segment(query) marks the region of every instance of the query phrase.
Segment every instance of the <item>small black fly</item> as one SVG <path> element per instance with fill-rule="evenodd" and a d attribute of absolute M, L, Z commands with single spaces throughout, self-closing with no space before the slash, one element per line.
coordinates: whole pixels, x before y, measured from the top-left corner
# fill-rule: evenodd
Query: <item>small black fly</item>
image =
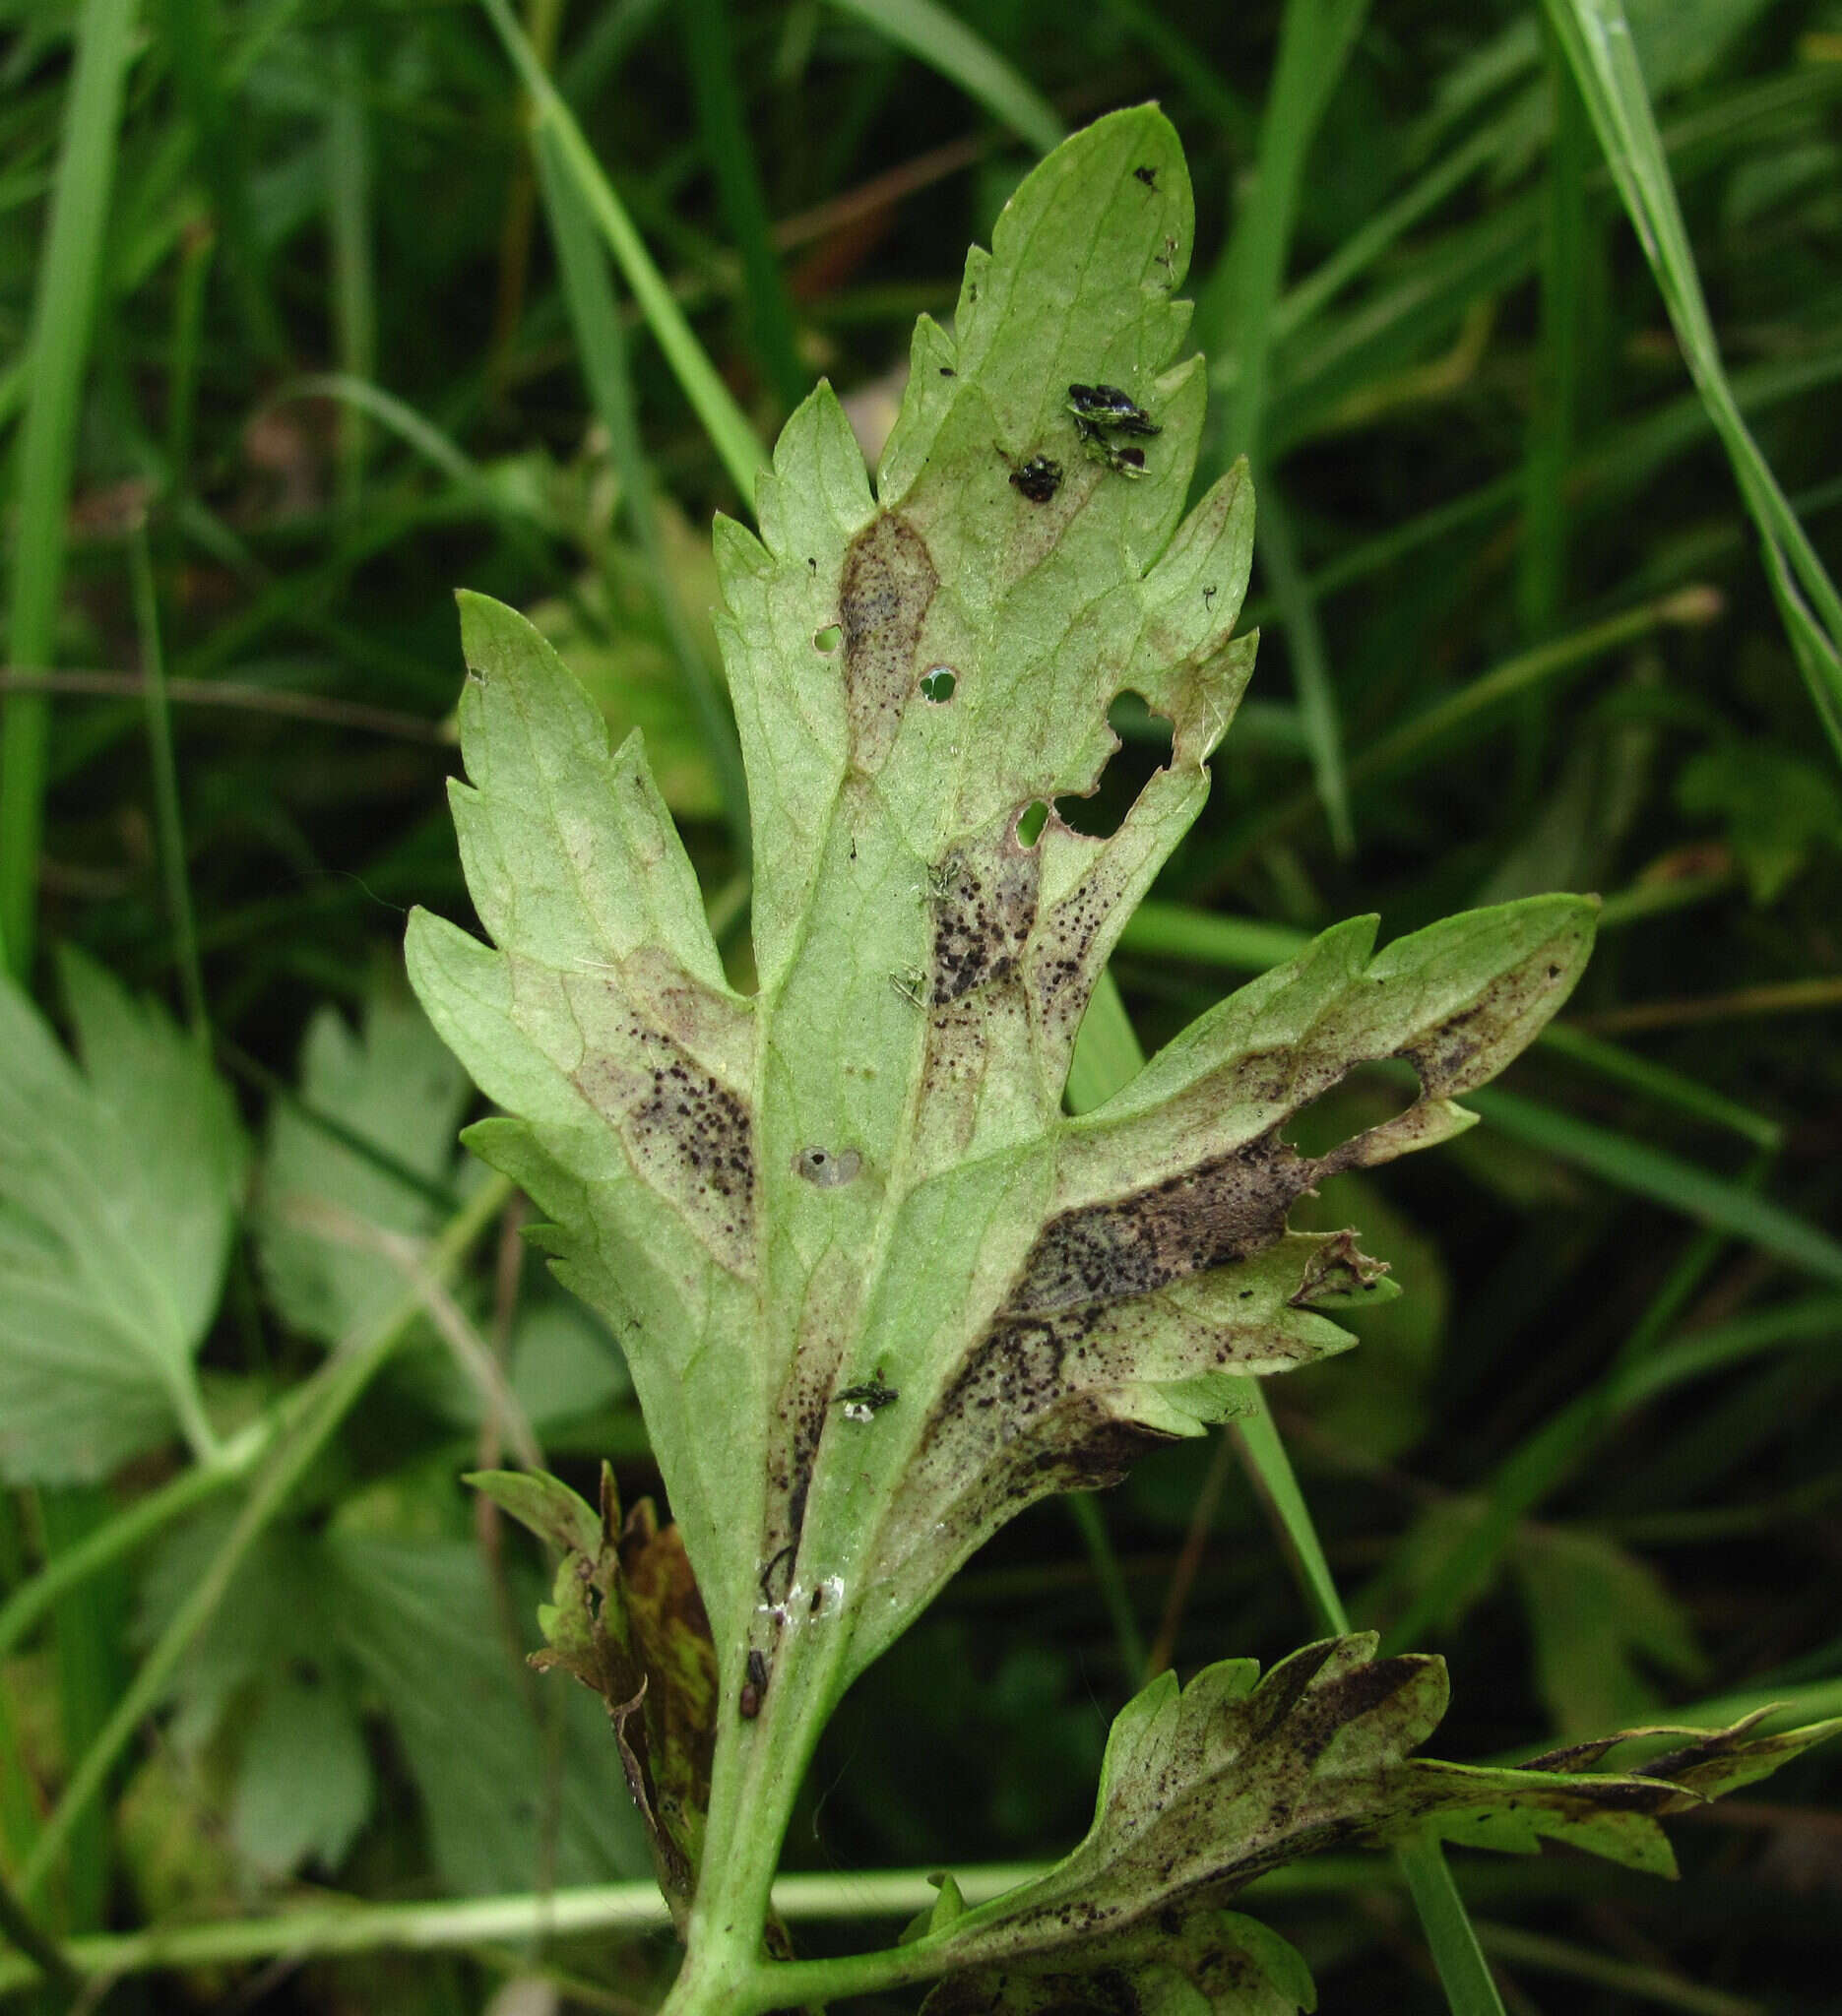
<path fill-rule="evenodd" d="M 1133 172 L 1136 179 L 1149 189 L 1156 189 L 1158 172 L 1155 166 L 1142 165 L 1134 168 Z"/>
<path fill-rule="evenodd" d="M 840 1391 L 835 1397 L 834 1404 L 844 1406 L 847 1418 L 860 1422 L 870 1421 L 877 1412 L 899 1399 L 899 1390 L 887 1385 L 880 1366 L 871 1380 Z"/>
<path fill-rule="evenodd" d="M 754 1720 L 758 1715 L 768 1682 L 768 1670 L 764 1655 L 758 1650 L 750 1650 L 746 1663 L 747 1677 L 740 1691 L 737 1710 L 743 1720 Z"/>
<path fill-rule="evenodd" d="M 1110 439 L 1098 423 L 1076 416 L 1074 424 L 1089 458 L 1103 464 L 1113 472 L 1132 478 L 1142 477 L 1146 470 L 1144 450 L 1134 447 L 1117 445 Z"/>
<path fill-rule="evenodd" d="M 1062 471 L 1060 465 L 1041 455 L 1032 457 L 1011 472 L 1009 481 L 1027 500 L 1037 504 L 1046 504 L 1054 497 L 1062 481 Z"/>
<path fill-rule="evenodd" d="M 1145 437 L 1157 435 L 1162 430 L 1125 391 L 1113 386 L 1071 384 L 1068 388 L 1067 407 L 1080 423 Z"/>

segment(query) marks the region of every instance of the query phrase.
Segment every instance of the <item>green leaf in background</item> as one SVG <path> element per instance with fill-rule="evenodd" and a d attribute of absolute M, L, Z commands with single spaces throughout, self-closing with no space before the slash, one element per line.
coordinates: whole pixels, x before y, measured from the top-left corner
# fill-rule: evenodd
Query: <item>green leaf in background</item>
<path fill-rule="evenodd" d="M 338 1342 L 400 1300 L 407 1285 L 404 1266 L 379 1248 L 381 1234 L 417 1240 L 434 1229 L 441 1215 L 428 1193 L 412 1187 L 401 1170 L 424 1178 L 431 1188 L 447 1183 L 454 1169 L 453 1135 L 473 1091 L 466 1075 L 413 1002 L 380 989 L 368 1003 L 360 1035 L 334 1009 L 324 1007 L 309 1024 L 300 1059 L 299 1090 L 305 1105 L 380 1151 L 388 1162 L 369 1159 L 287 1102 L 275 1106 L 259 1182 L 258 1253 L 274 1302 L 292 1329 L 330 1345 Z"/>
<path fill-rule="evenodd" d="M 466 1894 L 529 1887 L 541 1880 L 553 1848 L 557 1882 L 585 1882 L 645 1873 L 648 1858 L 601 1708 L 573 1690 L 533 1693 L 475 1544 L 364 1530 L 364 1500 L 356 1500 L 328 1532 L 284 1526 L 263 1539 L 178 1672 L 170 1736 L 176 1753 L 198 1762 L 227 1807 L 231 1839 L 250 1877 L 270 1881 L 313 1861 L 334 1870 L 373 1807 L 365 1719 L 382 1717 L 414 1785 L 436 1865 L 450 1889 Z M 195 1520 L 160 1546 L 144 1592 L 143 1631 L 156 1632 L 217 1547 L 224 1514 Z M 520 1568 L 509 1577 L 517 1617 L 530 1617 L 539 1585 Z"/>
<path fill-rule="evenodd" d="M 271 1878 L 289 1874 L 310 1861 L 328 1869 L 337 1869 L 370 1812 L 375 1788 L 360 1720 L 349 1694 L 308 1669 L 285 1678 L 266 1693 L 242 1739 L 242 1760 L 231 1817 L 231 1840 L 249 1868 Z"/>
<path fill-rule="evenodd" d="M 1842 848 L 1842 794 L 1833 772 L 1762 739 L 1731 739 L 1706 749 L 1688 761 L 1677 781 L 1677 801 L 1684 814 L 1719 817 L 1756 904 L 1773 904 L 1816 850 Z"/>
<path fill-rule="evenodd" d="M 1662 1710 L 1663 1698 L 1650 1673 L 1680 1682 L 1704 1677 L 1705 1667 L 1688 1614 L 1646 1562 L 1599 1535 L 1552 1526 L 1529 1526 L 1518 1534 L 1512 1553 L 1534 1642 L 1536 1676 L 1557 1739 L 1570 1740 L 1652 1718 Z"/>
<path fill-rule="evenodd" d="M 72 1062 L 20 987 L 0 980 L 0 1474 L 17 1482 L 96 1479 L 179 1431 L 200 1458 L 216 1450 L 196 1380 L 195 1359 L 218 1306 L 241 1192 L 246 1150 L 233 1103 L 203 1051 L 152 1001 L 137 1005 L 102 970 L 73 952 L 59 962 L 82 1068 Z"/>

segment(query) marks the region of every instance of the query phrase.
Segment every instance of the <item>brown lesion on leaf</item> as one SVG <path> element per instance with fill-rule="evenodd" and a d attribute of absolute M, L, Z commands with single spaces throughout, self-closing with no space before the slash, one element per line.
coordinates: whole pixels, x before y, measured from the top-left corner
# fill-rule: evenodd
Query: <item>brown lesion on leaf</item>
<path fill-rule="evenodd" d="M 1077 1207 L 1049 1220 L 1031 1250 L 1005 1308 L 1010 1315 L 1042 1314 L 1147 1293 L 1193 1274 L 1240 1259 L 1280 1239 L 1291 1204 L 1325 1172 L 1325 1163 L 1304 1160 L 1280 1139 L 1276 1127 L 1249 1143 L 1117 1200 Z"/>
<path fill-rule="evenodd" d="M 1002 836 L 993 843 L 953 850 L 929 874 L 933 937 L 929 999 L 934 1006 L 944 1006 L 980 988 L 1014 976 L 1036 921 L 1040 884 L 1040 854 L 1018 844 L 1008 820 Z"/>
<path fill-rule="evenodd" d="M 548 1647 L 530 1658 L 539 1671 L 560 1668 L 603 1698 L 629 1789 L 646 1826 L 659 1882 L 680 1929 L 687 1921 L 710 1793 L 717 1702 L 717 1664 L 709 1620 L 676 1526 L 660 1527 L 652 1501 L 644 1498 L 622 1519 L 610 1467 L 603 1465 L 599 1544 L 593 1556 L 572 1546 L 564 1555 L 544 1621 Z"/>
<path fill-rule="evenodd" d="M 1288 1298 L 1290 1306 L 1303 1308 L 1326 1296 L 1370 1290 L 1391 1271 L 1388 1263 L 1361 1252 L 1355 1228 L 1346 1228 L 1332 1234 L 1324 1243 L 1313 1248 L 1307 1260 L 1299 1289 Z"/>
<path fill-rule="evenodd" d="M 752 1118 L 747 1104 L 672 1037 L 628 1010 L 618 1022 L 618 1047 L 582 1061 L 571 1077 L 584 1098 L 617 1129 L 635 1168 L 688 1215 L 722 1264 L 740 1275 L 751 1269 L 755 1206 L 755 1158 Z"/>
<path fill-rule="evenodd" d="M 915 664 L 921 633 L 939 581 L 925 542 L 905 517 L 884 511 L 857 536 L 848 549 L 841 578 L 840 620 L 843 633 L 847 702 L 854 766 L 864 773 L 878 772 L 893 747 L 908 698 L 915 685 Z"/>

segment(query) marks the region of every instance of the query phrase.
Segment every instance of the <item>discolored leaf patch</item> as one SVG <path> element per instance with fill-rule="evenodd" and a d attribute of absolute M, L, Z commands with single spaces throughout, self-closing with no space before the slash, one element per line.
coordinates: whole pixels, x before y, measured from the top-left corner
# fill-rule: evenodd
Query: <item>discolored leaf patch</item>
<path fill-rule="evenodd" d="M 1093 1827 L 1074 1853 L 1040 1878 L 958 1918 L 938 1935 L 943 1961 L 970 1978 L 930 1998 L 928 2012 L 1048 2008 L 1011 1980 L 1035 1981 L 1075 1940 L 1086 1968 L 1112 1966 L 1130 1981 L 1141 1964 L 1174 1964 L 1237 1942 L 1216 1918 L 1217 1908 L 1268 1869 L 1324 1849 L 1381 1846 L 1427 1836 L 1475 1847 L 1529 1853 L 1551 1839 L 1651 1873 L 1674 1874 L 1674 1860 L 1657 1819 L 1767 1771 L 1835 1731 L 1836 1723 L 1757 1739 L 1750 1720 L 1651 1760 L 1638 1775 L 1593 1775 L 1589 1768 L 1635 1732 L 1509 1769 L 1459 1766 L 1413 1756 L 1443 1715 L 1447 1692 L 1443 1662 L 1426 1655 L 1376 1659 L 1373 1635 L 1362 1634 L 1306 1646 L 1260 1677 L 1251 1660 L 1206 1668 L 1183 1689 L 1169 1672 L 1151 1683 L 1113 1723 Z M 1264 1967 L 1266 1990 L 1236 1961 L 1208 2008 L 1309 2007 L 1297 1980 Z M 1296 1995 L 1293 2004 L 1258 1999 L 1279 1986 Z M 999 1988 L 988 1971 L 1002 1963 Z"/>

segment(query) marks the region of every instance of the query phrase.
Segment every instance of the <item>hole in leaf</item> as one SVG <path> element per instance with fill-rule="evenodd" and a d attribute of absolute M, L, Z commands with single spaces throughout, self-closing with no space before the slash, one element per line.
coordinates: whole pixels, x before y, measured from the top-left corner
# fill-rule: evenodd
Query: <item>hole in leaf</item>
<path fill-rule="evenodd" d="M 1336 1082 L 1291 1115 L 1282 1128 L 1282 1138 L 1307 1158 L 1318 1158 L 1408 1109 L 1422 1097 L 1418 1080 L 1403 1063 L 1362 1063 L 1345 1072 Z"/>
<path fill-rule="evenodd" d="M 940 704 L 952 700 L 957 684 L 957 675 L 950 667 L 937 664 L 929 668 L 920 681 L 920 689 L 924 698 L 931 703 Z"/>
<path fill-rule="evenodd" d="M 1116 696 L 1109 712 L 1110 724 L 1121 744 L 1107 761 L 1093 793 L 1056 799 L 1056 813 L 1073 829 L 1091 837 L 1109 838 L 1117 832 L 1148 780 L 1170 763 L 1173 746 L 1173 723 L 1153 711 L 1143 695 L 1129 688 Z"/>
<path fill-rule="evenodd" d="M 1026 849 L 1032 849 L 1036 846 L 1048 816 L 1048 806 L 1043 801 L 1035 801 L 1026 807 L 1017 820 L 1016 837 L 1019 845 Z"/>
<path fill-rule="evenodd" d="M 843 633 L 841 625 L 835 623 L 822 628 L 815 633 L 812 641 L 815 649 L 823 654 L 829 655 L 837 651 L 842 642 Z"/>

